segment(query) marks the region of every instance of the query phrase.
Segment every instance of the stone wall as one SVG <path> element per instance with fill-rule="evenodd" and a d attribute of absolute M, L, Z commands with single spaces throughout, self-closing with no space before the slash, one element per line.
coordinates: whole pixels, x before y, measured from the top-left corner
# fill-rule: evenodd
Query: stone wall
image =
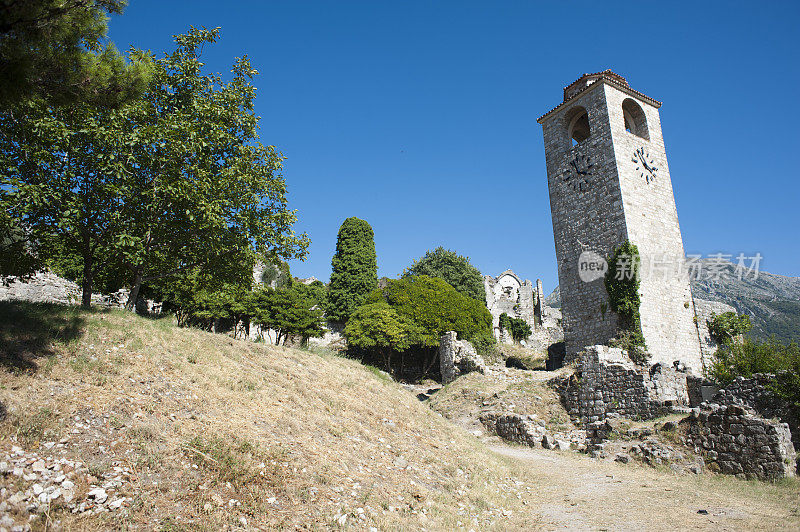
<path fill-rule="evenodd" d="M 673 405 L 688 405 L 688 395 L 686 383 L 687 373 L 658 364 L 644 369 L 632 363 L 621 349 L 598 345 L 589 347 L 580 354 L 575 373 L 569 377 L 557 379 L 550 382 L 559 393 L 566 408 L 572 417 L 580 420 L 586 427 L 591 423 L 604 420 L 611 413 L 634 419 L 647 419 L 667 414 Z"/>
<path fill-rule="evenodd" d="M 51 303 L 69 305 L 80 305 L 82 291 L 81 287 L 77 284 L 48 271 L 42 271 L 35 274 L 31 279 L 24 281 L 14 278 L 4 278 L 0 284 L 0 301 L 25 301 L 37 303 Z M 93 292 L 91 300 L 93 305 L 108 308 L 124 308 L 128 299 L 129 291 L 125 288 L 111 294 L 105 295 Z M 136 311 L 143 314 L 160 312 L 160 305 L 148 300 L 140 299 L 137 303 Z"/>
<path fill-rule="evenodd" d="M 703 366 L 706 370 L 711 367 L 713 363 L 713 357 L 718 347 L 717 343 L 713 339 L 710 334 L 707 323 L 714 315 L 719 315 L 728 312 L 736 312 L 735 308 L 724 303 L 694 298 L 696 317 L 696 321 L 700 342 L 702 356 Z"/>
<path fill-rule="evenodd" d="M 737 405 L 744 406 L 753 410 L 759 415 L 766 418 L 775 418 L 788 424 L 796 448 L 800 450 L 800 424 L 790 409 L 787 401 L 779 397 L 769 389 L 769 384 L 775 380 L 775 374 L 754 374 L 751 378 L 738 377 L 731 383 L 713 396 L 709 402 L 720 405 Z"/>
<path fill-rule="evenodd" d="M 764 480 L 775 480 L 785 477 L 795 476 L 797 455 L 791 441 L 791 436 L 788 424 L 761 417 L 743 406 L 733 405 L 724 406 L 711 404 L 699 412 L 694 411 L 688 419 L 689 426 L 688 439 L 696 448 L 697 452 L 702 452 L 708 461 L 716 464 L 720 472 L 748 478 L 758 478 Z"/>
<path fill-rule="evenodd" d="M 443 384 L 447 384 L 453 381 L 460 375 L 475 371 L 485 373 L 485 362 L 476 352 L 473 346 L 467 340 L 457 340 L 457 334 L 453 330 L 444 334 L 440 339 L 440 345 L 438 350 L 440 365 L 440 371 Z"/>

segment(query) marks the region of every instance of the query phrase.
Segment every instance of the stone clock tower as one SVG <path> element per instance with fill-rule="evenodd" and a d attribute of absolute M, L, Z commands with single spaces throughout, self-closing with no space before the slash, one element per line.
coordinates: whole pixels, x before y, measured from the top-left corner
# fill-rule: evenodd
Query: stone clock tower
<path fill-rule="evenodd" d="M 596 267 L 618 245 L 628 239 L 637 245 L 642 259 L 640 292 L 642 329 L 652 364 L 680 361 L 696 374 L 702 373 L 699 337 L 694 320 L 695 311 L 688 280 L 682 264 L 684 252 L 659 118 L 659 102 L 631 88 L 622 76 L 608 70 L 594 74 L 586 74 L 565 88 L 563 102 L 537 120 L 543 127 L 547 174 L 557 259 L 567 357 L 568 362 L 587 345 L 606 343 L 617 332 L 617 317 L 608 307 L 608 299 L 602 277 Z"/>

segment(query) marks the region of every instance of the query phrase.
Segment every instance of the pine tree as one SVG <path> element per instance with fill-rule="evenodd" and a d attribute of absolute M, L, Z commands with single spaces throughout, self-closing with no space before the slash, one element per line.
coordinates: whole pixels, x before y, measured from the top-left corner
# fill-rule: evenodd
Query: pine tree
<path fill-rule="evenodd" d="M 336 251 L 333 257 L 327 312 L 328 318 L 339 321 L 346 321 L 357 307 L 361 305 L 369 293 L 377 287 L 377 263 L 374 242 L 374 233 L 368 222 L 351 216 L 343 222 L 338 234 Z"/>

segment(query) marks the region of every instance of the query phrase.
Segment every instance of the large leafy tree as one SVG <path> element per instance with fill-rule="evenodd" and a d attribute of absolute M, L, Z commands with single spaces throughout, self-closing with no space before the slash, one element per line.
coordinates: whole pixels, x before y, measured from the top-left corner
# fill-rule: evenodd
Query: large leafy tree
<path fill-rule="evenodd" d="M 368 222 L 352 216 L 343 222 L 338 233 L 336 250 L 332 260 L 332 271 L 328 297 L 327 314 L 329 318 L 339 321 L 346 321 L 355 309 L 362 304 L 371 291 L 377 287 L 377 264 L 374 241 L 374 233 Z"/>
<path fill-rule="evenodd" d="M 133 182 L 127 198 L 129 227 L 121 251 L 133 277 L 129 306 L 135 302 L 142 284 L 190 268 L 244 253 L 277 261 L 305 256 L 308 243 L 306 235 L 297 236 L 291 229 L 297 215 L 287 207 L 285 180 L 280 173 L 284 157 L 274 147 L 261 144 L 258 134 L 259 117 L 254 112 L 255 88 L 251 81 L 257 73 L 246 57 L 238 58 L 232 68 L 233 79 L 225 83 L 219 74 L 204 74 L 200 55 L 204 46 L 217 40 L 220 28 L 211 30 L 191 28 L 187 34 L 176 36 L 177 50 L 154 61 L 153 82 L 142 103 L 135 106 L 130 118 L 136 124 L 132 174 Z"/>
<path fill-rule="evenodd" d="M 402 277 L 409 277 L 419 275 L 425 275 L 442 279 L 462 294 L 480 301 L 485 301 L 485 293 L 483 277 L 479 270 L 471 264 L 468 257 L 462 256 L 453 251 L 440 247 L 426 252 L 425 256 L 416 261 L 404 271 Z"/>
<path fill-rule="evenodd" d="M 127 2 L 123 0 L 5 0 L 0 3 L 0 108 L 5 108 L 34 99 L 42 99 L 54 105 L 88 102 L 96 105 L 115 106 L 142 92 L 148 76 L 148 67 L 146 63 L 129 64 L 113 45 L 105 43 L 108 15 L 121 13 Z"/>
<path fill-rule="evenodd" d="M 0 201 L 17 227 L 23 228 L 42 256 L 59 253 L 79 257 L 84 307 L 89 305 L 97 273 L 127 271 L 132 287 L 129 305 L 132 309 L 141 286 L 199 268 L 224 274 L 226 264 L 253 264 L 258 256 L 289 258 L 304 256 L 309 240 L 291 231 L 297 215 L 287 208 L 286 185 L 280 173 L 282 157 L 273 147 L 258 143 L 257 128 L 258 118 L 253 111 L 254 88 L 250 82 L 255 72 L 245 58 L 237 60 L 230 83 L 223 83 L 218 75 L 201 75 L 200 47 L 215 40 L 219 31 L 191 29 L 187 35 L 177 36 L 178 50 L 155 63 L 155 78 L 145 98 L 117 109 L 84 104 L 52 108 L 37 101 L 0 114 Z"/>
<path fill-rule="evenodd" d="M 403 318 L 417 326 L 417 331 L 410 343 L 425 347 L 438 347 L 441 336 L 447 331 L 455 331 L 461 339 L 469 339 L 485 333 L 491 333 L 492 319 L 490 314 L 483 303 L 460 293 L 442 279 L 420 275 L 390 282 L 386 288 L 379 292 L 370 295 L 370 302 L 382 297 Z"/>
<path fill-rule="evenodd" d="M 125 227 L 123 198 L 130 174 L 128 159 L 131 139 L 123 110 L 103 109 L 84 104 L 51 109 L 40 102 L 31 102 L 15 111 L 0 113 L 0 202 L 11 220 L 24 231 L 29 245 L 36 247 L 35 251 L 41 258 L 64 252 L 79 257 L 83 292 L 81 305 L 89 307 L 94 280 L 99 270 L 115 260 L 114 248 Z"/>
<path fill-rule="evenodd" d="M 349 344 L 362 351 L 366 358 L 377 354 L 387 369 L 394 372 L 397 368 L 391 365 L 391 352 L 398 352 L 402 356 L 395 358 L 399 363 L 399 373 L 403 375 L 405 367 L 417 367 L 420 374 L 426 374 L 435 364 L 441 335 L 449 331 L 456 331 L 459 337 L 484 344 L 486 339 L 491 337 L 492 317 L 483 303 L 459 293 L 442 279 L 420 275 L 392 281 L 383 289 L 373 291 L 368 297 L 365 304 L 357 309 L 346 326 L 344 332 Z"/>

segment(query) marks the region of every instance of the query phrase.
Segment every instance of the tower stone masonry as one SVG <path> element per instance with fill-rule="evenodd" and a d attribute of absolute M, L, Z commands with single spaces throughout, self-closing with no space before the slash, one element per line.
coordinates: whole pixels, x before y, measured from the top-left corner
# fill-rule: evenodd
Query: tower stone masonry
<path fill-rule="evenodd" d="M 567 362 L 571 360 L 586 346 L 606 343 L 617 334 L 617 315 L 608 309 L 608 299 L 602 276 L 590 271 L 584 259 L 588 257 L 608 257 L 615 247 L 627 240 L 637 245 L 642 259 L 640 293 L 642 330 L 652 362 L 672 365 L 677 360 L 698 375 L 703 369 L 694 307 L 687 274 L 681 268 L 684 252 L 659 117 L 661 103 L 631 88 L 623 76 L 607 71 L 584 75 L 564 89 L 564 101 L 537 120 L 543 128 L 546 165 L 561 296 Z"/>

